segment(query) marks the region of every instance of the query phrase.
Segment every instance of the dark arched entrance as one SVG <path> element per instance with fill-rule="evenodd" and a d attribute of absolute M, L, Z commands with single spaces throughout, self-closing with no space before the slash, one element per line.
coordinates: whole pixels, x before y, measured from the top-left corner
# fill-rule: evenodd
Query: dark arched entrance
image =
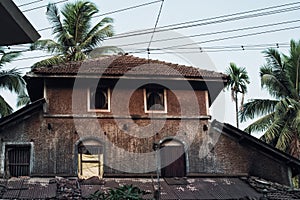
<path fill-rule="evenodd" d="M 184 145 L 180 142 L 176 140 L 172 139 L 171 139 L 163 141 L 160 145 L 160 154 L 161 172 L 161 176 L 164 177 L 182 177 L 186 176 L 186 156 L 184 148 Z"/>

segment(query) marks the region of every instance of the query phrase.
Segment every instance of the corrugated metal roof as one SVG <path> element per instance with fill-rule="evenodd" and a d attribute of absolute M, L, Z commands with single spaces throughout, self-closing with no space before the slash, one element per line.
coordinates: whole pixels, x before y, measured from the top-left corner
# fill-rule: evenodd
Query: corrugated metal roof
<path fill-rule="evenodd" d="M 5 180 L 1 180 L 0 183 L 1 185 L 5 186 L 1 199 L 46 199 L 55 198 L 56 196 L 57 184 L 55 183 L 51 184 L 47 183 L 32 182 L 27 178 L 11 178 L 13 179 Z"/>
<path fill-rule="evenodd" d="M 169 185 L 164 179 L 160 179 L 161 191 L 161 199 L 169 200 L 174 199 L 234 199 L 238 199 L 247 197 L 253 199 L 258 199 L 263 195 L 255 190 L 249 185 L 245 182 L 238 178 L 188 178 L 187 180 L 188 184 L 178 185 Z M 105 181 L 106 182 L 101 188 L 102 191 L 106 191 L 110 188 L 113 188 L 124 185 L 131 185 L 136 186 L 143 190 L 151 193 L 143 197 L 146 199 L 153 199 L 153 186 L 152 179 L 138 178 L 106 178 Z M 83 196 L 81 197 L 87 197 L 87 190 L 89 186 L 85 185 L 85 186 L 81 188 Z M 90 186 L 91 191 L 94 186 Z M 155 181 L 154 183 L 156 186 L 157 184 Z"/>

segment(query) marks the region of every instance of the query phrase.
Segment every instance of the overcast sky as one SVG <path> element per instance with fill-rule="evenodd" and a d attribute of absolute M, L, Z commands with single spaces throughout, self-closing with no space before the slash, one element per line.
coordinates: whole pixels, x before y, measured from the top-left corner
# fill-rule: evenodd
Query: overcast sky
<path fill-rule="evenodd" d="M 224 72 L 229 63 L 233 62 L 242 67 L 246 67 L 249 74 L 251 83 L 248 88 L 246 99 L 255 98 L 269 98 L 266 92 L 260 89 L 259 67 L 264 64 L 263 49 L 270 47 L 279 47 L 280 51 L 287 53 L 287 45 L 291 39 L 299 40 L 300 21 L 296 21 L 300 15 L 300 3 L 296 5 L 296 1 L 262 0 L 229 0 L 225 1 L 217 0 L 202 1 L 198 0 L 165 0 L 163 4 L 157 27 L 165 26 L 179 23 L 183 26 L 193 25 L 189 27 L 182 27 L 154 34 L 150 49 L 150 58 L 195 66 L 220 72 Z M 154 28 L 162 2 L 154 3 L 136 8 L 114 13 L 110 12 L 155 1 L 147 0 L 112 0 L 108 1 L 100 0 L 94 1 L 100 10 L 99 14 L 108 13 L 106 16 L 114 19 L 114 30 L 116 35 L 133 31 Z M 50 27 L 45 14 L 47 8 L 42 5 L 47 5 L 48 1 L 42 0 L 36 3 L 25 5 L 36 0 L 13 0 L 37 30 Z M 144 34 L 132 37 L 123 37 L 119 39 L 112 39 L 104 42 L 103 45 L 110 45 L 119 46 L 127 52 L 136 56 L 148 58 L 146 50 L 152 34 Z M 217 101 L 212 116 L 217 119 L 235 125 L 234 105 L 231 101 L 230 92 L 226 91 Z M 23 68 L 24 74 L 32 64 L 44 58 L 24 59 L 15 62 L 7 67 Z M 284 4 L 291 4 L 285 6 L 237 15 L 237 13 L 266 8 Z M 51 30 L 38 31 L 43 39 L 52 38 Z M 23 58 L 34 57 L 44 55 L 39 52 L 23 53 Z M 231 14 L 234 15 L 209 20 L 205 19 Z M 26 45 L 21 45 L 10 49 L 24 49 Z M 183 38 L 165 41 L 161 40 L 179 37 Z M 100 20 L 102 16 L 93 19 L 94 22 Z M 123 46 L 137 42 L 143 43 L 127 46 Z M 248 123 L 243 123 L 240 128 L 245 128 Z M 205 20 L 192 23 L 188 22 L 197 20 Z M 54 0 L 50 2 L 59 2 L 59 0 Z M 63 2 L 56 5 L 63 6 Z M 176 45 L 176 48 L 169 48 Z M 15 103 L 10 99 L 11 104 Z M 159 48 L 163 50 L 153 50 Z M 198 43 L 189 45 L 191 43 Z"/>

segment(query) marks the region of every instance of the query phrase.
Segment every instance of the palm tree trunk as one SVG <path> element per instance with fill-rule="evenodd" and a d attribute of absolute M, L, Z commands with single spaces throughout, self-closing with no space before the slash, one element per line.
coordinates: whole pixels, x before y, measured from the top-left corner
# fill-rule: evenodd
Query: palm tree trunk
<path fill-rule="evenodd" d="M 238 93 L 236 90 L 235 95 L 235 103 L 236 117 L 236 127 L 239 128 L 239 124 L 238 113 Z"/>

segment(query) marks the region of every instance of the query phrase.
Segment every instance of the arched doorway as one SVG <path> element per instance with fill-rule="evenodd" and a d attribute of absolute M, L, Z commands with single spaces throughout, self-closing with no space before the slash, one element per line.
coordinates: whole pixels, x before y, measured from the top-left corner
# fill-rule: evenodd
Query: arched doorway
<path fill-rule="evenodd" d="M 78 154 L 78 177 L 81 178 L 85 178 L 83 179 L 89 178 L 95 176 L 102 178 L 104 173 L 103 169 L 104 157 L 104 149 L 103 145 L 99 141 L 91 140 L 87 140 L 83 141 L 80 141 L 77 146 Z"/>
<path fill-rule="evenodd" d="M 186 166 L 186 157 L 184 145 L 180 141 L 173 139 L 169 139 L 162 141 L 160 144 L 160 154 L 161 172 L 161 176 L 164 177 L 182 177 L 186 176 L 186 171 L 187 173 Z"/>

